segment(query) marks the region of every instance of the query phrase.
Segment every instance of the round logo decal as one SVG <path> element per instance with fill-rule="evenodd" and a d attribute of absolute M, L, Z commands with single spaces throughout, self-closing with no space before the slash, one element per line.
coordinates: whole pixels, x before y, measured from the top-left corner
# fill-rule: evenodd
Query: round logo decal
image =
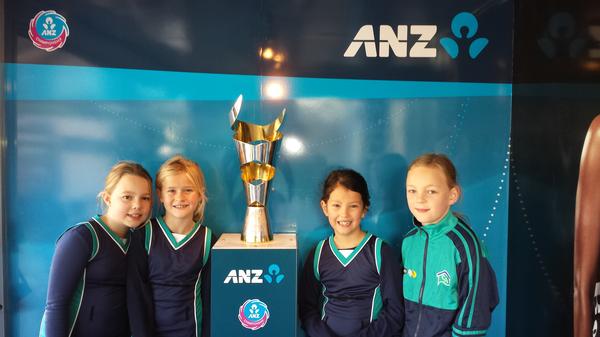
<path fill-rule="evenodd" d="M 270 315 L 267 305 L 263 302 L 257 299 L 251 299 L 246 301 L 245 301 L 239 309 L 238 319 L 241 323 L 243 327 L 253 330 L 258 330 L 266 325 Z"/>
<path fill-rule="evenodd" d="M 36 47 L 50 52 L 62 47 L 63 47 L 69 34 L 69 29 L 66 22 L 66 19 L 61 15 L 52 10 L 38 12 L 34 18 L 30 20 L 28 34 L 33 43 Z"/>

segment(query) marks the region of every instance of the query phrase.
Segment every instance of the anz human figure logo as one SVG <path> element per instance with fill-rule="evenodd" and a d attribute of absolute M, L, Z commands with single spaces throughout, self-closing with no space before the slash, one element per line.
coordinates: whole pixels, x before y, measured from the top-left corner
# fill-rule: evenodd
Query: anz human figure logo
<path fill-rule="evenodd" d="M 45 19 L 45 23 L 43 23 L 44 30 L 42 31 L 41 35 L 44 36 L 50 36 L 55 37 L 56 35 L 56 25 L 53 20 L 52 17 L 48 17 Z"/>
<path fill-rule="evenodd" d="M 249 315 L 248 316 L 252 318 L 257 318 L 259 317 L 259 313 L 258 306 L 256 304 L 252 304 L 250 307 L 249 311 Z"/>
<path fill-rule="evenodd" d="M 264 275 L 264 279 L 269 283 L 277 283 L 277 284 L 281 283 L 285 275 L 281 274 L 279 266 L 275 264 L 273 264 L 269 266 L 268 270 L 268 274 Z"/>
<path fill-rule="evenodd" d="M 225 278 L 223 283 L 244 284 L 262 284 L 263 280 L 270 284 L 274 283 L 278 284 L 282 282 L 285 276 L 281 272 L 280 267 L 276 264 L 272 264 L 267 268 L 268 274 L 264 274 L 264 270 L 260 269 L 235 269 L 231 270 Z"/>
<path fill-rule="evenodd" d="M 380 25 L 378 40 L 375 36 L 375 29 L 373 25 L 363 25 L 358 31 L 344 53 L 344 57 L 348 58 L 355 57 L 364 46 L 365 57 L 372 58 L 378 57 L 385 58 L 390 57 L 390 49 L 397 58 L 437 58 L 437 49 L 429 44 L 433 41 L 438 30 L 438 25 L 397 25 L 396 30 L 390 25 Z M 440 38 L 440 44 L 452 59 L 458 58 L 460 51 L 459 46 L 466 42 L 470 43 L 468 49 L 470 58 L 474 59 L 478 57 L 490 41 L 486 38 L 481 37 L 473 39 L 478 30 L 479 23 L 473 14 L 466 12 L 461 12 L 454 17 L 451 23 L 451 30 L 455 38 L 449 37 Z"/>
<path fill-rule="evenodd" d="M 587 27 L 589 36 L 579 29 L 581 24 L 577 22 L 573 15 L 567 12 L 558 12 L 551 16 L 548 22 L 545 30 L 540 38 L 538 38 L 537 43 L 543 53 L 550 59 L 562 59 L 566 58 L 577 59 L 586 56 L 593 58 L 600 58 L 600 48 L 598 48 L 598 42 L 600 42 L 600 25 L 591 25 Z M 585 55 L 586 49 L 590 51 Z"/>
<path fill-rule="evenodd" d="M 468 41 L 474 37 L 478 29 L 478 22 L 473 14 L 466 12 L 461 12 L 454 17 L 451 24 L 451 30 L 454 36 L 459 40 L 463 39 Z M 469 55 L 471 59 L 477 58 L 484 48 L 488 45 L 489 41 L 487 38 L 479 37 L 481 38 L 476 38 L 470 42 L 468 49 Z M 454 59 L 459 55 L 459 44 L 452 38 L 444 37 L 440 39 L 440 43 L 451 58 Z M 466 29 L 466 35 L 464 33 Z"/>

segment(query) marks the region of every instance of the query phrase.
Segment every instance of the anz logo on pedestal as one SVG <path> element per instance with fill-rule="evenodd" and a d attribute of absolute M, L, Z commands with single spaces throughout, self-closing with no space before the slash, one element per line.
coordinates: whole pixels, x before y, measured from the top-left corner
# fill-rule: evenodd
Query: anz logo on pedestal
<path fill-rule="evenodd" d="M 348 58 L 355 57 L 363 45 L 366 56 L 370 58 L 378 57 L 385 58 L 390 56 L 390 48 L 395 56 L 401 58 L 437 58 L 437 48 L 428 45 L 434 39 L 438 29 L 438 25 L 398 25 L 396 31 L 390 25 L 379 25 L 379 40 L 375 39 L 374 25 L 364 25 L 358 31 L 354 38 L 345 51 L 344 56 Z M 478 21 L 473 14 L 466 12 L 461 12 L 454 17 L 451 23 L 451 31 L 455 37 L 442 37 L 439 41 L 446 53 L 453 59 L 459 57 L 459 41 L 468 44 L 468 54 L 471 59 L 477 58 L 490 41 L 486 38 L 475 38 L 478 28 Z M 417 40 L 409 46 L 408 34 Z"/>
<path fill-rule="evenodd" d="M 224 279 L 223 283 L 244 284 L 261 284 L 265 281 L 270 284 L 278 284 L 282 282 L 285 276 L 281 272 L 280 267 L 276 264 L 272 264 L 268 267 L 266 275 L 263 269 L 232 269 Z"/>

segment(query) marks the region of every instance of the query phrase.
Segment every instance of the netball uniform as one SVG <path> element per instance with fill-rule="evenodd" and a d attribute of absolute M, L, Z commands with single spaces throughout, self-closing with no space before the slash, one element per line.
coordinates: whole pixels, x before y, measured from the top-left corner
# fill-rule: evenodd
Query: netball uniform
<path fill-rule="evenodd" d="M 396 336 L 400 334 L 404 318 L 402 291 L 402 273 L 400 264 L 389 246 L 371 234 L 367 233 L 362 241 L 345 257 L 335 245 L 333 235 L 322 241 L 310 253 L 305 263 L 299 293 L 300 318 L 304 329 L 310 337 L 335 336 Z"/>
<path fill-rule="evenodd" d="M 487 259 L 485 251 L 472 229 L 450 212 L 438 223 L 423 226 L 415 220 L 415 228 L 406 235 L 402 245 L 403 264 L 405 269 L 404 280 L 404 292 L 406 316 L 404 336 L 417 337 L 484 336 L 491 322 L 491 314 L 498 301 L 498 293 L 495 275 Z"/>
<path fill-rule="evenodd" d="M 50 273 L 46 306 L 40 330 L 40 337 L 131 337 L 128 322 L 126 299 L 126 286 L 128 239 L 122 240 L 97 215 L 87 222 L 78 224 L 63 233 L 57 242 Z"/>
<path fill-rule="evenodd" d="M 132 263 L 130 273 L 131 309 L 133 337 L 144 337 L 154 335 L 161 337 L 209 337 L 209 279 L 209 254 L 214 238 L 209 228 L 196 223 L 191 231 L 178 242 L 160 216 L 152 220 L 134 233 L 132 252 Z M 141 243 L 143 241 L 143 249 L 140 254 Z"/>

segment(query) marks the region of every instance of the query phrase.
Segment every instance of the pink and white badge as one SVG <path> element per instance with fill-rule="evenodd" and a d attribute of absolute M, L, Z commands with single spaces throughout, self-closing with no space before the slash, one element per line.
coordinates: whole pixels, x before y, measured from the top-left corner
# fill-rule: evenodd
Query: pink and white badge
<path fill-rule="evenodd" d="M 243 327 L 252 330 L 257 330 L 265 326 L 270 316 L 270 313 L 266 304 L 258 299 L 249 299 L 242 304 L 239 309 L 238 318 Z"/>
<path fill-rule="evenodd" d="M 69 35 L 69 29 L 65 18 L 53 10 L 39 11 L 31 21 L 30 19 L 28 34 L 34 45 L 38 48 L 50 52 L 63 47 L 64 46 Z"/>

